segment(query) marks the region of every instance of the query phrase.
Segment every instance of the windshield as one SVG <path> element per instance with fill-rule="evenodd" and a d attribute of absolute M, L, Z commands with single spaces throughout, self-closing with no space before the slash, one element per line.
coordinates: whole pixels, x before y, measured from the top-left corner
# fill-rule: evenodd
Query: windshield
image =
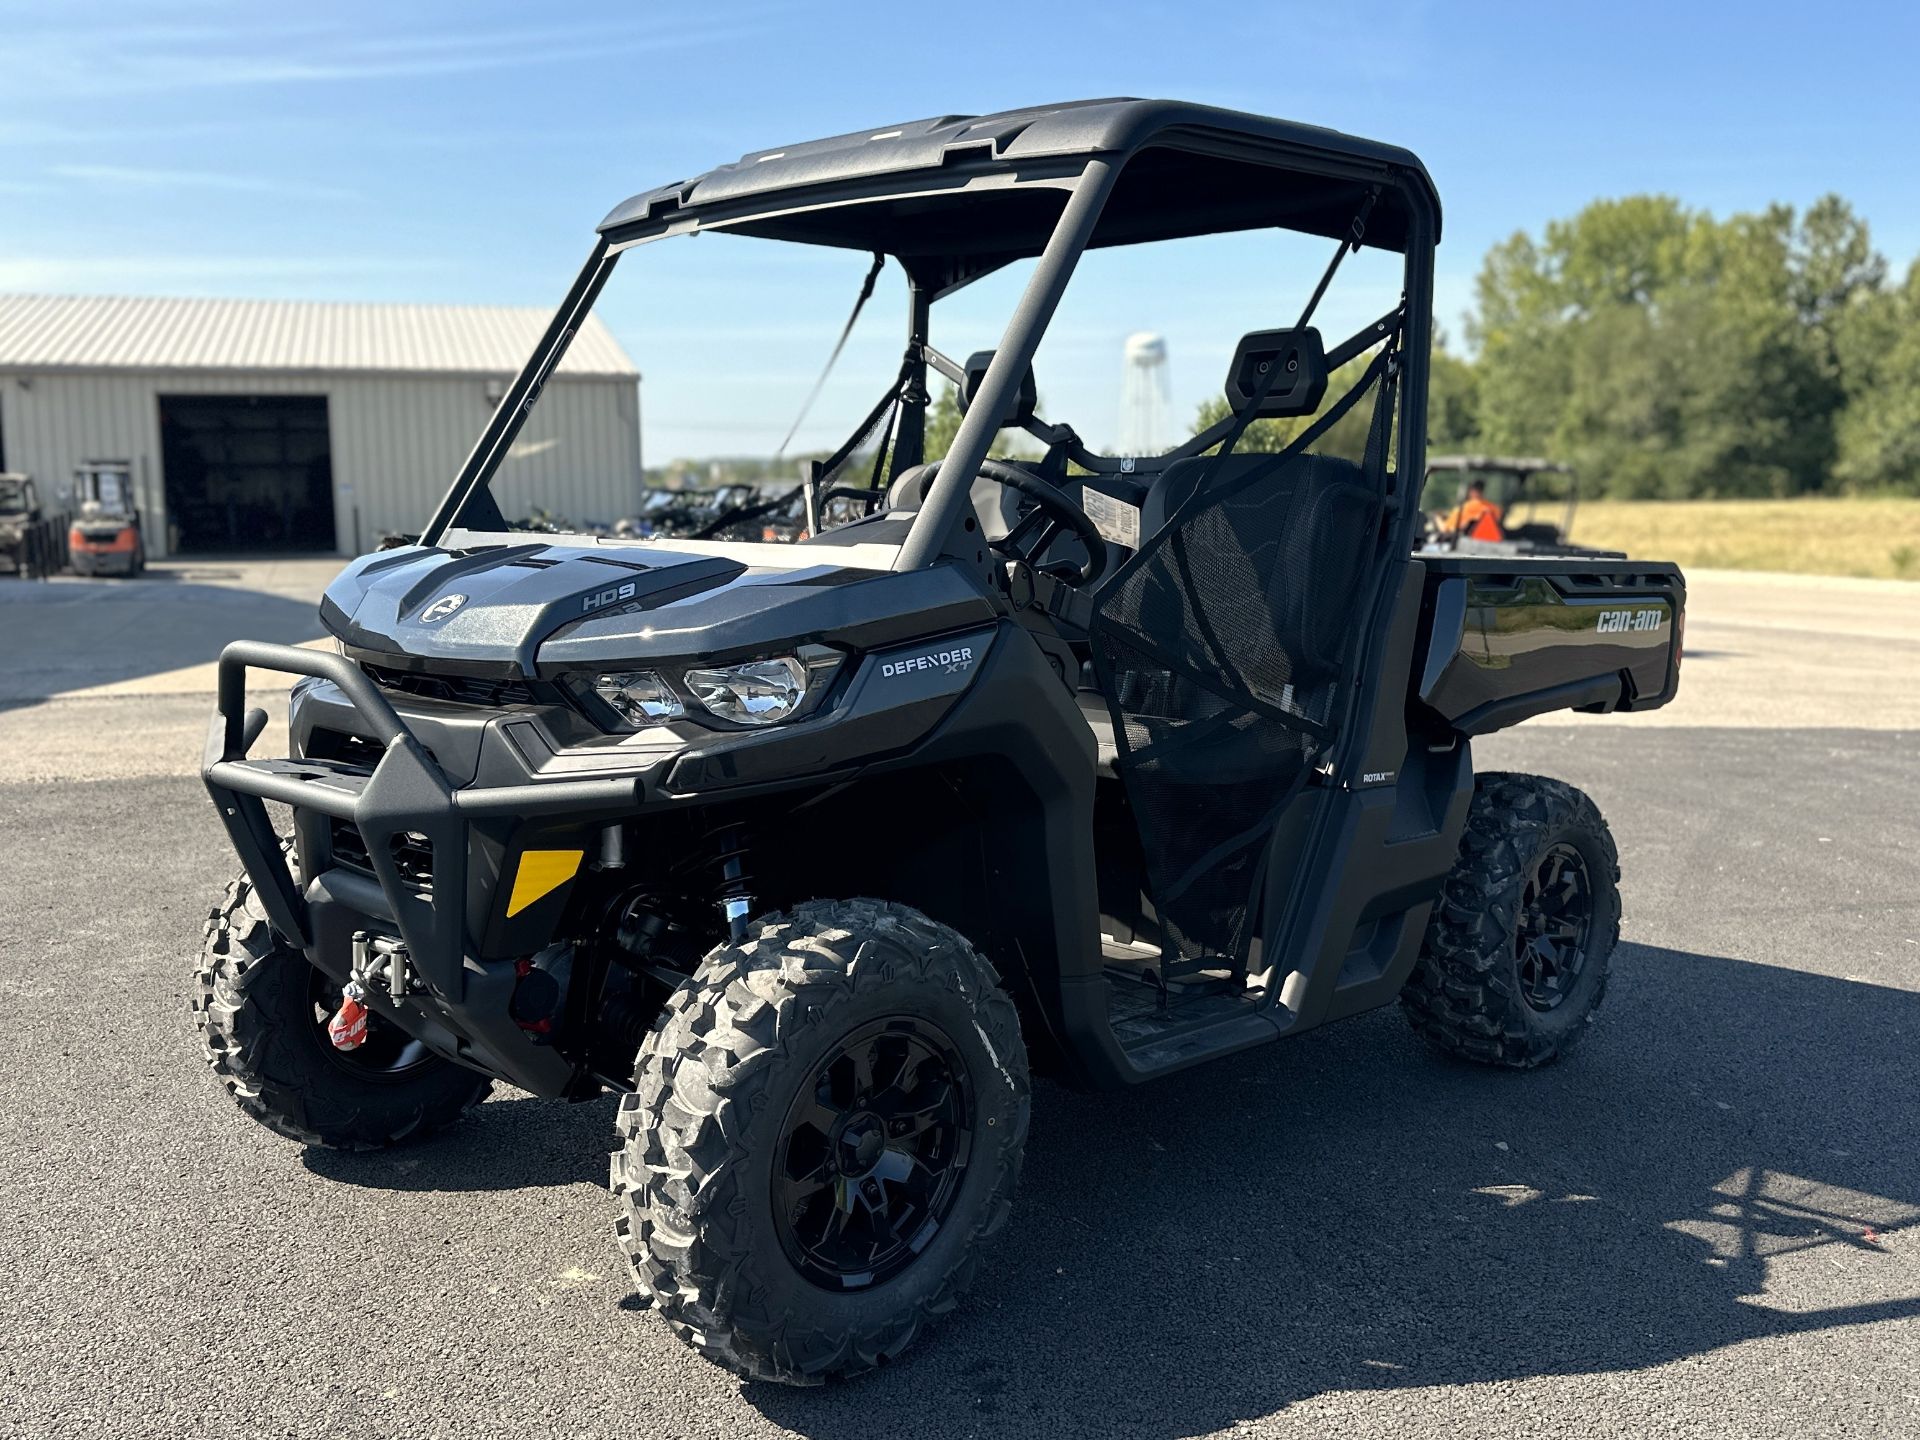
<path fill-rule="evenodd" d="M 1503 509 L 1510 508 L 1520 501 L 1528 490 L 1528 477 L 1522 473 L 1505 470 L 1485 470 L 1465 473 L 1461 478 L 1463 495 L 1466 483 L 1478 479 L 1483 485 L 1486 498 Z"/>
<path fill-rule="evenodd" d="M 943 457 L 961 423 L 960 370 L 999 343 L 1038 262 L 1019 259 L 924 305 L 925 348 L 909 342 L 916 296 L 899 261 L 838 249 L 717 233 L 648 244 L 606 260 L 604 282 L 569 354 L 630 356 L 632 375 L 594 374 L 563 360 L 536 396 L 486 488 L 498 512 L 469 511 L 465 529 L 594 534 L 614 539 L 688 538 L 785 542 L 868 515 L 906 468 Z M 1053 450 L 1058 472 L 1121 473 L 1233 421 L 1223 392 L 1243 334 L 1292 323 L 1328 263 L 1326 239 L 1272 230 L 1184 238 L 1085 253 L 1035 356 L 1035 419 L 1001 431 L 988 453 L 1037 465 Z M 1403 284 L 1399 253 L 1364 249 L 1351 257 L 1313 317 L 1328 350 L 1395 307 Z M 1236 442 L 1241 451 L 1279 450 L 1308 428 L 1312 412 L 1254 422 Z M 1315 450 L 1357 460 L 1365 443 L 1369 408 L 1361 406 L 1315 441 Z M 1361 352 L 1330 378 L 1322 409 L 1356 383 L 1371 357 Z"/>
<path fill-rule="evenodd" d="M 1572 492 L 1572 477 L 1567 471 L 1541 468 L 1511 469 L 1489 467 L 1464 471 L 1435 473 L 1450 476 L 1445 486 L 1436 481 L 1433 498 L 1443 509 L 1465 499 L 1468 485 L 1476 480 L 1482 483 L 1486 499 L 1505 510 L 1530 511 L 1539 506 L 1565 502 Z"/>
<path fill-rule="evenodd" d="M 22 482 L 10 480 L 0 480 L 0 515 L 14 515 L 25 514 L 29 509 L 26 488 Z"/>
<path fill-rule="evenodd" d="M 618 538 L 796 539 L 804 527 L 804 506 L 793 503 L 808 462 L 826 460 L 898 375 L 905 334 L 897 319 L 907 301 L 904 275 L 890 265 L 830 376 L 797 429 L 794 423 L 848 316 L 872 258 L 858 253 L 721 234 L 653 243 L 620 257 L 573 346 L 533 403 L 488 486 L 502 522 L 511 530 L 582 533 Z M 637 374 L 591 374 L 574 362 L 584 349 L 599 357 L 617 353 Z M 877 443 L 869 437 L 857 457 L 870 466 Z"/>

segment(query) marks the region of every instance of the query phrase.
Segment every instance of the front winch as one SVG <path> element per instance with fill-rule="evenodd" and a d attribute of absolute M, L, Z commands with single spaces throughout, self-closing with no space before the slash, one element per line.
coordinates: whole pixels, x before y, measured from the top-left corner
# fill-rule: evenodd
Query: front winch
<path fill-rule="evenodd" d="M 378 981 L 393 1001 L 400 1002 L 412 990 L 420 988 L 415 982 L 409 953 L 404 943 L 397 938 L 362 930 L 352 936 L 352 980 L 370 988 Z"/>
<path fill-rule="evenodd" d="M 399 939 L 359 930 L 352 937 L 352 974 L 341 990 L 341 1004 L 326 1026 L 331 1044 L 340 1051 L 355 1051 L 367 1042 L 370 1011 L 367 1001 L 376 982 L 397 1003 L 416 987 L 406 947 Z"/>

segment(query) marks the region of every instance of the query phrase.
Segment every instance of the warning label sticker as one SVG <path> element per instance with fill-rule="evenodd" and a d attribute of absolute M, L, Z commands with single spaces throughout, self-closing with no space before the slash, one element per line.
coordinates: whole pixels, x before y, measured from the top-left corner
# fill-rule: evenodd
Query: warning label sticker
<path fill-rule="evenodd" d="M 1104 538 L 1114 544 L 1137 550 L 1140 544 L 1140 512 L 1137 507 L 1084 485 L 1081 494 L 1082 507 Z"/>

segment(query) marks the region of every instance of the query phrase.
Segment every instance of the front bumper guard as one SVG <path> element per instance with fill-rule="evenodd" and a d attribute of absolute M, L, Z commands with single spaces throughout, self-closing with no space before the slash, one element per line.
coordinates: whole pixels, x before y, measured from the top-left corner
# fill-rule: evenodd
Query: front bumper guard
<path fill-rule="evenodd" d="M 555 1055 L 528 1042 L 506 1015 L 512 968 L 469 964 L 465 922 L 471 825 L 558 815 L 586 818 L 631 812 L 640 806 L 642 781 L 625 777 L 455 788 L 366 673 L 340 654 L 241 640 L 224 648 L 218 666 L 217 705 L 203 755 L 203 779 L 273 928 L 314 959 L 316 950 L 314 901 L 330 901 L 394 926 L 408 953 L 411 970 L 428 987 L 430 1010 L 418 999 L 380 1005 L 428 1045 L 541 1093 L 553 1093 Z M 265 710 L 245 708 L 245 680 L 250 668 L 323 679 L 338 688 L 366 724 L 382 752 L 372 770 L 321 760 L 247 758 L 268 720 Z M 297 882 L 266 809 L 267 800 L 353 824 L 362 837 L 376 883 L 346 868 L 307 873 Z M 411 833 L 426 836 L 434 854 L 431 891 L 422 892 L 402 876 L 393 853 L 394 838 Z"/>

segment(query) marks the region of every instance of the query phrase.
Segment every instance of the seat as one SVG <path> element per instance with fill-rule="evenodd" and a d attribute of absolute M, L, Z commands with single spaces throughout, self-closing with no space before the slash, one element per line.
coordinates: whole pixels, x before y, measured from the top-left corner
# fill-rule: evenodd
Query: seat
<path fill-rule="evenodd" d="M 1364 560 L 1369 537 L 1365 527 L 1376 501 L 1360 464 L 1340 457 L 1306 452 L 1220 502 L 1217 523 L 1202 526 L 1190 539 L 1208 538 L 1248 558 L 1253 568 L 1246 578 L 1265 594 L 1267 635 L 1289 656 L 1290 678 L 1297 685 L 1330 678 L 1345 656 L 1353 578 Z M 1154 479 L 1142 504 L 1142 536 L 1156 536 L 1198 489 L 1224 490 L 1274 460 L 1269 453 L 1236 453 L 1225 458 L 1199 457 L 1178 461 Z M 1186 610 L 1188 597 L 1171 594 L 1159 598 L 1175 613 Z M 1179 626 L 1171 613 L 1163 624 Z"/>
<path fill-rule="evenodd" d="M 1010 487 L 985 477 L 976 477 L 970 489 L 970 500 L 984 538 L 990 542 L 1003 539 L 1019 520 L 1019 494 Z M 909 470 L 893 483 L 888 492 L 886 508 L 890 511 L 903 513 L 916 512 L 921 508 L 930 467 L 919 466 Z"/>

